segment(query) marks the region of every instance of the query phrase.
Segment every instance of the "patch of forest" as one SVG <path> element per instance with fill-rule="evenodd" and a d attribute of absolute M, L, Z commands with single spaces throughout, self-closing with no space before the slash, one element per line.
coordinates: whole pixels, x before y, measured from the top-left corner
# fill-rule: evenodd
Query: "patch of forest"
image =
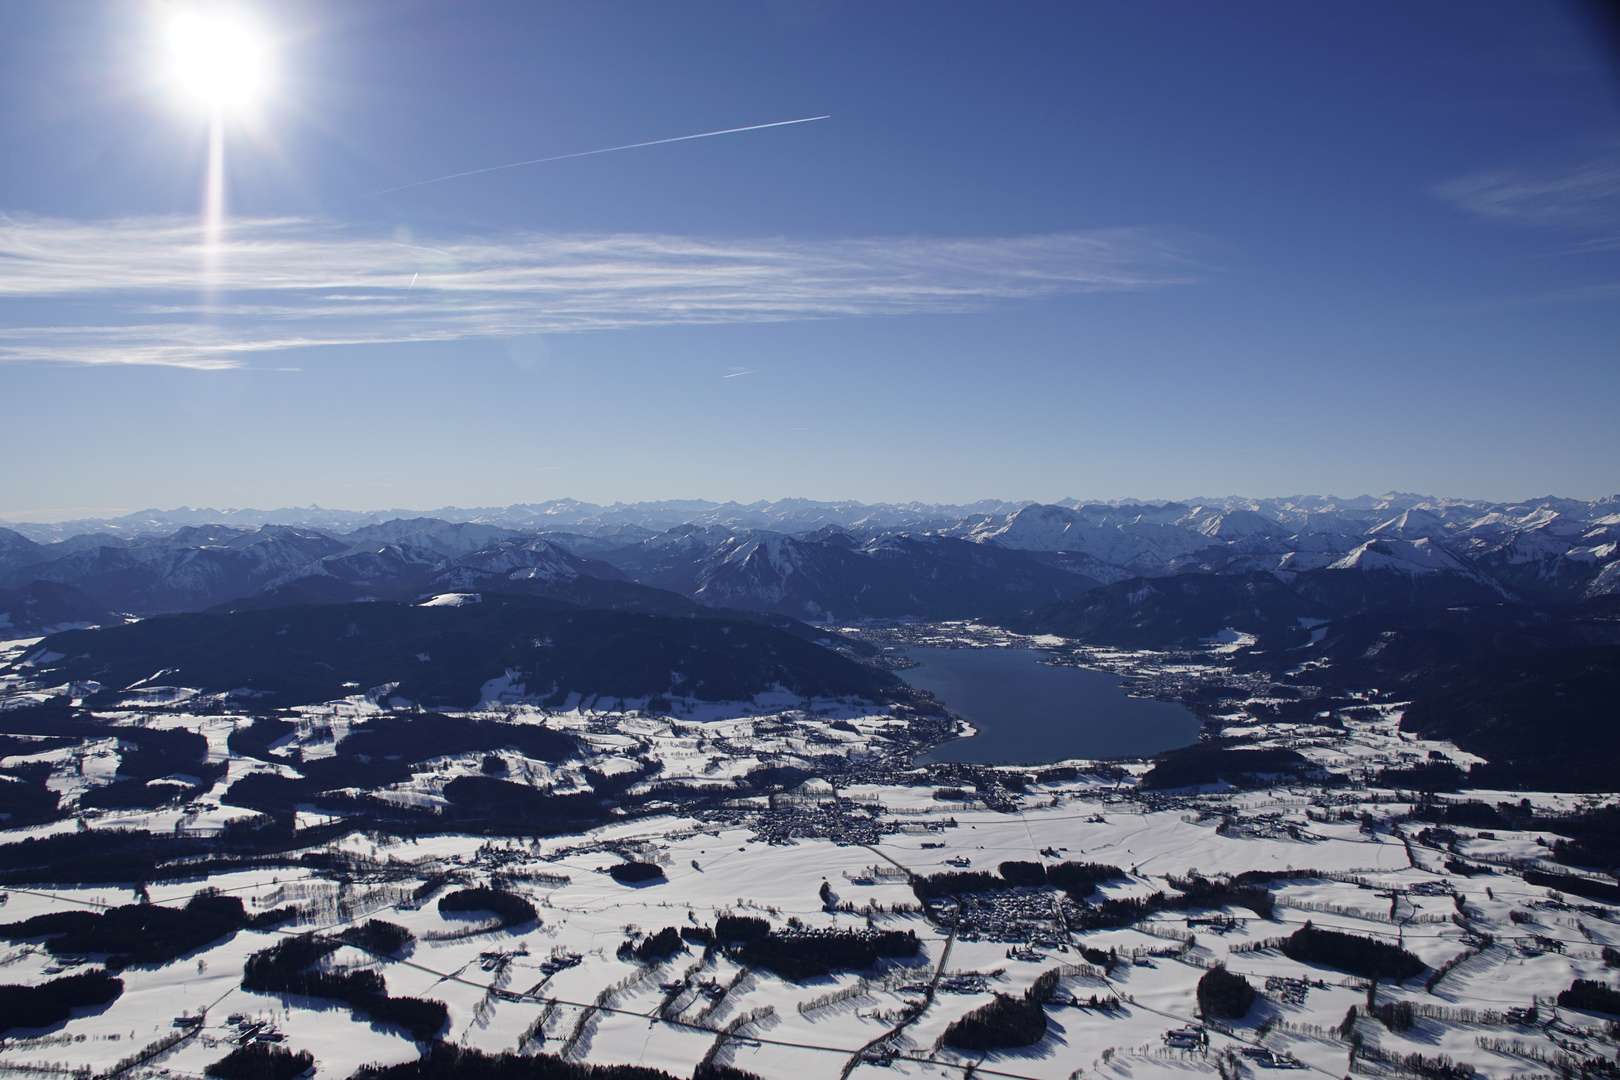
<path fill-rule="evenodd" d="M 990 1003 L 968 1013 L 948 1026 L 942 1038 L 943 1044 L 957 1049 L 979 1052 L 1028 1046 L 1040 1042 L 1045 1036 L 1048 1027 L 1043 1004 L 1057 987 L 1058 971 L 1044 972 L 1020 999 L 999 992 Z"/>
<path fill-rule="evenodd" d="M 1253 749 L 1225 748 L 1203 744 L 1166 752 L 1156 757 L 1154 767 L 1143 776 L 1141 786 L 1148 789 L 1172 789 L 1217 784 L 1224 780 L 1234 786 L 1251 786 L 1270 783 L 1275 776 L 1296 776 L 1302 772 L 1315 771 L 1316 767 L 1296 751 L 1278 748 Z"/>
<path fill-rule="evenodd" d="M 1557 1000 L 1558 1006 L 1620 1016 L 1620 991 L 1600 981 L 1578 979 L 1566 990 L 1560 992 Z"/>
<path fill-rule="evenodd" d="M 318 971 L 311 968 L 343 945 L 341 941 L 305 934 L 252 954 L 245 964 L 241 986 L 245 990 L 268 993 L 295 994 L 339 1000 L 378 1023 L 391 1024 L 404 1028 L 419 1042 L 435 1039 L 448 1023 L 448 1009 L 442 1002 L 418 998 L 389 996 L 383 975 L 373 970 L 345 971 Z"/>
<path fill-rule="evenodd" d="M 1247 1015 L 1256 998 L 1256 992 L 1243 976 L 1230 972 L 1224 966 L 1218 965 L 1202 975 L 1196 988 L 1196 997 L 1200 1012 L 1204 1018 L 1225 1019 L 1240 1019 Z"/>
<path fill-rule="evenodd" d="M 655 934 L 646 936 L 638 942 L 626 941 L 618 950 L 619 959 L 632 959 L 645 963 L 660 962 L 675 954 L 686 950 L 686 941 L 680 930 L 672 926 L 664 928 Z"/>
<path fill-rule="evenodd" d="M 870 970 L 883 958 L 915 958 L 921 946 L 913 931 L 774 931 L 767 920 L 751 917 L 721 916 L 714 927 L 714 939 L 726 947 L 733 958 L 743 964 L 768 968 L 785 978 L 795 981 L 824 976 L 836 970 Z"/>
<path fill-rule="evenodd" d="M 999 891 L 1021 887 L 1044 887 L 1049 885 L 1064 891 L 1077 901 L 1093 895 L 1097 883 L 1123 879 L 1127 876 L 1123 870 L 1112 865 L 1073 862 L 1069 861 L 1050 866 L 1032 862 L 1007 861 L 1000 864 L 997 873 L 981 871 L 957 871 L 928 875 L 914 875 L 910 884 L 914 893 L 921 901 L 968 893 Z"/>
<path fill-rule="evenodd" d="M 414 936 L 407 928 L 378 919 L 371 919 L 364 923 L 346 928 L 337 935 L 344 942 L 377 954 L 387 956 L 398 953 L 415 940 Z"/>
<path fill-rule="evenodd" d="M 15 1028 L 45 1028 L 69 1019 L 74 1008 L 106 1004 L 118 998 L 123 990 L 123 982 L 104 971 L 90 971 L 33 985 L 0 985 L 0 1036 Z"/>
<path fill-rule="evenodd" d="M 324 838 L 323 829 L 292 831 L 290 820 L 280 824 L 260 819 L 230 824 L 215 838 L 179 837 L 170 832 L 156 833 L 134 829 L 100 829 L 30 837 L 0 846 L 0 882 L 15 884 L 32 883 L 78 884 L 147 882 L 163 879 L 166 872 L 176 878 L 192 878 L 223 870 L 238 871 L 256 867 L 298 867 L 323 870 L 333 863 L 327 852 L 300 850 Z M 353 823 L 335 825 L 326 831 L 334 833 L 353 827 Z"/>
<path fill-rule="evenodd" d="M 597 1065 L 568 1061 L 547 1055 L 490 1054 L 474 1049 L 439 1043 L 421 1058 L 396 1065 L 362 1067 L 351 1080 L 681 1080 L 664 1071 L 641 1066 L 619 1065 Z M 759 1080 L 737 1070 L 725 1069 L 726 1077 L 714 1076 L 714 1080 Z M 710 1080 L 700 1070 L 693 1080 Z"/>
<path fill-rule="evenodd" d="M 1362 936 L 1317 928 L 1308 921 L 1304 926 L 1282 942 L 1280 948 L 1285 955 L 1298 962 L 1319 964 L 1369 979 L 1384 979 L 1400 982 L 1422 972 L 1427 967 L 1419 958 L 1395 945 Z"/>
<path fill-rule="evenodd" d="M 60 808 L 60 795 L 45 785 L 54 771 L 51 765 L 42 762 L 24 764 L 0 770 L 0 814 L 6 814 L 5 825 L 12 828 L 49 823 L 65 817 Z"/>
<path fill-rule="evenodd" d="M 1567 893 L 1612 904 L 1620 904 L 1620 885 L 1602 882 L 1574 875 L 1531 870 L 1525 870 L 1523 877 L 1527 884 L 1541 886 Z"/>
<path fill-rule="evenodd" d="M 244 928 L 265 927 L 289 918 L 286 908 L 248 917 L 240 899 L 206 889 L 193 896 L 183 909 L 141 903 L 96 911 L 72 910 L 41 914 L 22 921 L 0 925 L 0 936 L 17 941 L 44 937 L 46 950 L 57 956 L 106 955 L 108 967 L 116 969 L 134 964 L 163 964 Z"/>
<path fill-rule="evenodd" d="M 253 1042 L 233 1050 L 223 1058 L 204 1067 L 205 1075 L 216 1080 L 292 1080 L 314 1067 L 314 1056 L 308 1051 L 293 1051 L 267 1043 Z"/>
<path fill-rule="evenodd" d="M 503 929 L 535 922 L 539 918 L 536 910 L 529 901 L 515 894 L 486 887 L 474 887 L 448 893 L 439 899 L 436 906 L 441 914 L 487 911 L 500 917 Z"/>

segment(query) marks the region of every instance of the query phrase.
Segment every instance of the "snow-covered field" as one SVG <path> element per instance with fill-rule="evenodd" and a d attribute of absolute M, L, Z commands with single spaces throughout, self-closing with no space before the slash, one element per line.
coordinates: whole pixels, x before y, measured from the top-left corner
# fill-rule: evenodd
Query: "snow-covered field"
<path fill-rule="evenodd" d="M 334 847 L 422 879 L 442 870 L 481 884 L 500 874 L 541 910 L 539 925 L 434 941 L 463 922 L 406 901 L 362 912 L 409 928 L 419 940 L 402 959 L 381 962 L 391 993 L 442 999 L 451 1010 L 447 1039 L 492 1051 L 515 1049 L 543 1012 L 545 1040 L 528 1046 L 599 1062 L 643 1063 L 688 1075 L 730 1020 L 767 1009 L 722 1051 L 728 1061 L 763 1076 L 837 1076 L 856 1050 L 885 1034 L 919 995 L 899 987 L 928 980 L 934 970 L 988 972 L 987 988 L 1017 995 L 1050 968 L 1079 971 L 1078 946 L 1143 955 L 1108 974 L 1073 974 L 1062 981 L 1065 994 L 1124 998 L 1117 1012 L 1051 1007 L 1049 1036 L 1033 1049 L 989 1054 L 983 1072 L 1047 1078 L 1099 1071 L 1126 1077 L 1208 1067 L 1227 1045 L 1263 1045 L 1340 1076 L 1348 1067 L 1349 1043 L 1330 1030 L 1367 999 L 1363 980 L 1290 961 L 1275 950 L 1233 951 L 1314 924 L 1396 942 L 1436 969 L 1489 934 L 1496 941 L 1426 994 L 1419 980 L 1378 989 L 1378 1000 L 1497 1012 L 1541 1003 L 1543 1026 L 1424 1018 L 1400 1036 L 1363 1017 L 1357 1027 L 1366 1041 L 1392 1053 L 1446 1054 L 1494 1077 L 1549 1072 L 1548 1064 L 1479 1045 L 1504 1038 L 1555 1060 L 1573 1039 L 1599 1052 L 1601 1019 L 1545 1006 L 1575 978 L 1605 978 L 1601 947 L 1620 946 L 1620 929 L 1606 911 L 1574 912 L 1509 873 L 1458 879 L 1439 870 L 1440 856 L 1381 829 L 1365 835 L 1354 822 L 1325 821 L 1304 790 L 1198 798 L 1241 816 L 1262 811 L 1297 826 L 1301 840 L 1223 835 L 1175 799 L 1158 808 L 1050 784 L 1019 813 L 951 810 L 955 825 L 936 833 L 897 833 L 873 849 L 821 839 L 774 845 L 751 842 L 752 830 L 672 818 L 643 819 L 573 837 L 538 840 L 443 836 L 411 843 L 347 836 Z M 148 1066 L 191 1076 L 225 1053 L 231 1013 L 270 1019 L 293 1048 L 311 1050 L 325 1076 L 346 1076 L 362 1063 L 409 1060 L 420 1052 L 402 1033 L 373 1026 L 332 1002 L 248 993 L 238 987 L 245 958 L 288 932 L 332 932 L 361 917 L 334 913 L 293 929 L 242 932 L 156 970 L 126 968 L 124 996 L 39 1038 L 10 1038 L 0 1052 L 3 1066 L 52 1065 L 103 1072 L 133 1050 L 170 1033 L 176 1016 L 208 1014 L 200 1033 Z M 915 902 L 902 877 L 876 877 L 874 867 L 937 873 L 953 858 L 991 869 L 1004 860 L 1041 861 L 1042 847 L 1064 848 L 1063 857 L 1132 868 L 1132 880 L 1104 888 L 1110 896 L 1166 889 L 1166 877 L 1295 867 L 1301 876 L 1275 883 L 1277 907 L 1268 921 L 1237 908 L 1232 929 L 1186 925 L 1210 912 L 1164 912 L 1135 928 L 1070 935 L 1009 960 L 1007 942 L 948 940 L 911 908 Z M 754 970 L 713 1009 L 701 995 L 685 992 L 660 1020 L 661 982 L 734 981 L 739 969 L 722 954 L 683 953 L 653 968 L 615 957 L 619 944 L 668 926 L 712 925 L 721 913 L 759 915 L 778 926 L 912 928 L 924 942 L 921 955 L 851 999 L 811 1010 L 804 1007 L 860 978 L 853 973 L 800 985 Z M 1206 1051 L 1165 1051 L 1161 1035 L 1195 1021 L 1194 987 L 1209 965 L 1223 962 L 1261 988 L 1269 978 L 1311 981 L 1301 1002 L 1266 1001 Z M 890 1067 L 911 1075 L 959 1075 L 943 1063 L 975 1060 L 935 1046 L 947 1023 L 991 999 L 983 993 L 940 994 L 888 1044 L 900 1053 Z M 216 874 L 206 884 L 242 897 L 252 911 L 274 906 L 293 895 L 336 898 L 340 884 L 307 872 Z M 8 889 L 5 919 L 134 900 L 126 889 Z M 26 942 L 0 956 L 5 982 L 30 984 L 51 977 L 56 959 Z M 664 864 L 667 877 L 647 886 L 623 886 L 601 871 L 619 859 L 603 845 Z M 151 886 L 152 903 L 180 905 L 204 884 L 190 881 Z M 583 962 L 547 978 L 539 965 L 557 953 L 579 954 Z M 825 880 L 853 912 L 825 912 L 817 891 Z M 380 963 L 359 950 L 344 949 L 331 959 L 339 966 Z M 376 886 L 358 879 L 345 888 L 362 898 Z M 1535 914 L 1535 925 L 1510 921 L 1514 911 Z"/>
<path fill-rule="evenodd" d="M 125 967 L 123 995 L 54 1027 L 0 1038 L 0 1073 L 200 1077 L 254 1020 L 316 1058 L 317 1077 L 347 1078 L 359 1065 L 411 1061 L 423 1050 L 400 1029 L 375 1024 L 333 1000 L 241 990 L 246 958 L 296 933 L 330 934 L 374 918 L 408 928 L 416 941 L 389 959 L 346 945 L 325 961 L 333 969 L 377 968 L 392 994 L 444 1001 L 450 1015 L 443 1039 L 486 1051 L 561 1054 L 582 1062 L 642 1064 L 687 1077 L 705 1057 L 769 1078 L 834 1078 L 884 1067 L 899 1076 L 1109 1077 L 1256 1076 L 1286 1067 L 1326 1074 L 1461 1076 L 1437 1070 L 1460 1064 L 1494 1079 L 1567 1076 L 1589 1058 L 1615 1059 L 1615 1018 L 1555 1006 L 1574 978 L 1617 982 L 1603 950 L 1620 948 L 1620 908 L 1525 883 L 1526 867 L 1599 880 L 1596 874 L 1551 862 L 1552 834 L 1448 825 L 1449 837 L 1408 819 L 1410 797 L 1341 782 L 1260 790 L 1147 793 L 1080 763 L 1076 777 L 1041 783 L 1012 768 L 994 810 L 984 801 L 938 799 L 925 771 L 837 788 L 813 779 L 785 798 L 741 800 L 696 814 L 639 812 L 580 834 L 556 836 L 321 834 L 327 870 L 285 865 L 146 883 L 150 903 L 179 907 L 206 886 L 241 898 L 250 914 L 293 903 L 304 915 L 272 930 L 241 930 L 165 965 Z M 588 747 L 587 760 L 550 764 L 503 753 L 507 774 L 566 791 L 585 765 L 606 774 L 657 758 L 664 778 L 725 786 L 762 764 L 881 754 L 890 715 L 826 702 L 812 709 L 775 707 L 672 716 L 506 708 L 501 717 L 571 731 Z M 1003 861 L 1110 863 L 1127 876 L 1101 885 L 1092 901 L 1178 893 L 1175 882 L 1264 871 L 1275 906 L 1268 919 L 1247 908 L 1160 910 L 1133 926 L 1081 931 L 1054 918 L 1033 929 L 982 921 L 952 929 L 918 903 L 910 878 L 963 869 L 994 871 Z M 722 914 L 764 917 L 776 929 L 913 930 L 920 955 L 798 984 L 696 943 L 652 965 L 620 952 L 664 928 L 712 927 Z M 140 718 L 202 732 L 227 774 L 188 806 L 156 811 L 97 811 L 50 825 L 0 832 L 0 840 L 112 827 L 204 835 L 254 813 L 219 803 L 228 785 L 266 762 L 233 756 L 225 741 L 237 720 L 188 712 L 181 700 Z M 1342 729 L 1294 723 L 1251 729 L 1261 745 L 1294 748 L 1337 777 L 1440 755 L 1467 763 L 1457 748 L 1401 735 L 1398 706 L 1372 706 Z M 1050 970 L 1060 973 L 1044 1040 L 1025 1049 L 966 1054 L 940 1045 L 947 1025 L 1003 993 L 1017 997 Z M 1399 944 L 1429 969 L 1396 985 L 1290 959 L 1272 944 L 1306 924 Z M 137 902 L 134 885 L 6 886 L 0 921 Z M 1243 1020 L 1201 1025 L 1207 1044 L 1171 1046 L 1166 1033 L 1199 1025 L 1196 984 L 1216 964 L 1246 977 L 1262 996 Z M 447 890 L 487 884 L 524 896 L 540 920 L 509 928 L 435 907 Z M 380 709 L 362 698 L 305 709 L 288 761 L 307 760 Z M 29 940 L 0 943 L 0 983 L 34 985 L 83 968 Z M 109 782 L 118 761 L 115 738 L 60 761 L 66 794 Z M 482 753 L 435 760 L 394 795 L 431 803 L 451 777 L 479 773 Z M 1529 801 L 1546 814 L 1578 809 L 1588 797 L 1464 792 L 1445 800 Z M 663 877 L 626 886 L 605 871 L 626 859 L 659 864 Z M 1412 1003 L 1416 1022 L 1398 1032 L 1368 1013 L 1368 1004 Z M 816 826 L 783 831 L 782 808 L 801 810 Z M 133 1068 L 118 1065 L 146 1046 L 179 1040 Z M 1017 904 L 1055 894 L 1009 891 L 996 903 Z M 324 826 L 328 816 L 308 811 L 299 826 Z M 1080 950 L 1118 958 L 1106 971 Z M 1068 1002 L 1118 999 L 1112 1010 Z"/>

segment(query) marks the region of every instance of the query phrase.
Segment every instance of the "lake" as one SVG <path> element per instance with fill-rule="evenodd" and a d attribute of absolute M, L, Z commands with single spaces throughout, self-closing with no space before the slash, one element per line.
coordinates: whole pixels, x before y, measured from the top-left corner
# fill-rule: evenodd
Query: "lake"
<path fill-rule="evenodd" d="M 913 686 L 927 691 L 979 730 L 977 735 L 950 741 L 915 759 L 918 765 L 943 762 L 1033 764 L 1076 758 L 1141 757 L 1195 742 L 1201 723 L 1182 705 L 1127 696 L 1117 675 L 1100 671 L 1038 663 L 1048 655 L 1037 650 L 914 647 L 905 654 L 920 665 L 898 673 Z"/>

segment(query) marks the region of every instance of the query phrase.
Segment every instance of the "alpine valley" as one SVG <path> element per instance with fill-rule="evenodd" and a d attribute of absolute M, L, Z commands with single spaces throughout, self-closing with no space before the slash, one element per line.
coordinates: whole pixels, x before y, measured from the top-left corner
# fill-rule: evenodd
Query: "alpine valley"
<path fill-rule="evenodd" d="M 16 1077 L 257 1080 L 616 1080 L 898 1076 L 1238 1080 L 1282 1071 L 1438 1080 L 1620 1077 L 1620 498 L 1492 503 L 1390 493 L 1379 497 L 974 504 L 739 503 L 541 504 L 418 512 L 179 510 L 0 530 L 0 1074 Z M 1188 718 L 1187 742 L 1138 758 L 922 763 L 945 742 L 989 738 L 1000 716 L 921 689 L 914 648 L 930 657 L 1033 657 Z"/>

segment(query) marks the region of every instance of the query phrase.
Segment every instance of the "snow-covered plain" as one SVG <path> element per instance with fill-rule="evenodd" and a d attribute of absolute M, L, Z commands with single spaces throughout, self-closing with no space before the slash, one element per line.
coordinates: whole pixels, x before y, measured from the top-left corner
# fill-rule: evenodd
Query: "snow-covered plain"
<path fill-rule="evenodd" d="M 0 1042 L 0 1074 L 197 1077 L 235 1044 L 234 1014 L 267 1021 L 290 1049 L 311 1051 L 320 1077 L 345 1078 L 363 1064 L 411 1061 L 423 1050 L 400 1029 L 374 1024 L 335 1001 L 241 990 L 245 959 L 293 933 L 329 934 L 374 917 L 408 928 L 417 940 L 392 959 L 344 946 L 326 964 L 378 968 L 392 994 L 437 999 L 449 1007 L 444 1039 L 480 1050 L 559 1054 L 581 1061 L 648 1065 L 685 1077 L 706 1057 L 767 1077 L 834 1078 L 884 1067 L 898 1076 L 1110 1077 L 1259 1076 L 1286 1065 L 1325 1075 L 1417 1075 L 1399 1059 L 1462 1063 L 1495 1080 L 1553 1078 L 1594 1057 L 1614 1061 L 1617 1026 L 1610 1018 L 1552 1005 L 1575 978 L 1615 982 L 1602 950 L 1620 948 L 1620 908 L 1525 883 L 1524 868 L 1594 876 L 1550 861 L 1551 834 L 1456 827 L 1444 848 L 1405 818 L 1413 797 L 1356 783 L 1168 793 L 1137 790 L 1143 762 L 1109 772 L 1078 761 L 1076 775 L 1041 782 L 1014 768 L 996 799 L 940 799 L 925 769 L 835 788 L 816 779 L 785 795 L 740 799 L 697 815 L 648 808 L 575 836 L 323 834 L 313 848 L 342 870 L 254 869 L 147 883 L 151 903 L 179 907 L 205 886 L 241 897 L 250 913 L 297 903 L 304 916 L 272 931 L 242 930 L 163 966 L 125 968 L 123 996 L 44 1031 L 13 1031 Z M 503 751 L 508 776 L 567 792 L 587 767 L 609 775 L 655 757 L 668 778 L 724 789 L 759 765 L 883 755 L 894 719 L 883 710 L 842 703 L 769 703 L 659 715 L 503 706 L 500 719 L 569 730 L 588 748 L 583 758 L 550 764 Z M 1077 932 L 1058 922 L 1002 933 L 992 919 L 953 933 L 919 904 L 908 879 L 966 867 L 991 871 L 1004 861 L 1112 863 L 1129 876 L 1100 886 L 1095 900 L 1177 892 L 1172 880 L 1273 871 L 1271 918 L 1244 909 L 1161 911 L 1132 927 Z M 797 984 L 698 945 L 652 966 L 619 956 L 620 946 L 667 928 L 712 926 L 722 913 L 766 918 L 776 927 L 913 930 L 923 945 L 917 957 Z M 127 720 L 201 731 L 228 773 L 189 805 L 156 811 L 88 811 L 63 823 L 0 832 L 0 840 L 107 827 L 204 835 L 254 813 L 219 802 L 230 782 L 271 764 L 233 756 L 224 739 L 245 717 L 192 713 L 182 701 L 132 705 Z M 1440 755 L 1468 763 L 1454 745 L 1413 740 L 1398 731 L 1399 705 L 1370 705 L 1342 727 L 1284 723 L 1248 729 L 1263 746 L 1292 747 L 1338 778 Z M 1397 1033 L 1369 1015 L 1366 980 L 1292 960 L 1268 944 L 1307 923 L 1403 945 L 1431 969 L 1403 983 L 1377 985 L 1370 1000 L 1414 1004 L 1416 1025 Z M 1119 998 L 1117 1010 L 1049 1004 L 1047 1037 L 1024 1049 L 967 1055 L 939 1044 L 948 1024 L 1002 993 L 1016 995 L 1056 968 L 1061 1001 Z M 1263 995 L 1244 1020 L 1206 1026 L 1208 1046 L 1172 1048 L 1165 1033 L 1197 1024 L 1196 983 L 1216 963 L 1245 976 Z M 137 902 L 133 885 L 7 886 L 0 921 Z M 435 908 L 443 889 L 492 884 L 530 899 L 540 920 L 508 929 Z M 304 709 L 288 760 L 305 760 L 384 708 L 361 697 Z M 0 983 L 33 985 L 75 969 L 33 941 L 0 943 Z M 430 806 L 451 778 L 479 773 L 482 753 L 429 761 L 391 795 Z M 67 795 L 110 780 L 118 751 L 114 739 L 59 762 Z M 121 1059 L 178 1031 L 175 1019 L 203 1015 L 196 1033 L 140 1065 L 118 1072 Z M 660 864 L 665 877 L 625 886 L 605 871 L 625 859 Z M 1575 810 L 1589 798 L 1514 792 L 1547 813 Z M 1151 656 L 1114 654 L 1112 662 L 1149 677 Z M 1080 949 L 1116 952 L 1111 971 L 1086 962 Z M 1507 793 L 1463 793 L 1445 800 L 1509 801 Z M 1283 1056 L 1276 1063 L 1240 1053 L 1259 1046 Z M 1456 858 L 1484 871 L 1465 876 L 1446 868 Z M 325 825 L 330 816 L 309 812 L 299 826 Z M 700 991 L 706 983 L 730 988 L 717 1000 Z M 1461 959 L 1426 990 L 1429 976 Z"/>

